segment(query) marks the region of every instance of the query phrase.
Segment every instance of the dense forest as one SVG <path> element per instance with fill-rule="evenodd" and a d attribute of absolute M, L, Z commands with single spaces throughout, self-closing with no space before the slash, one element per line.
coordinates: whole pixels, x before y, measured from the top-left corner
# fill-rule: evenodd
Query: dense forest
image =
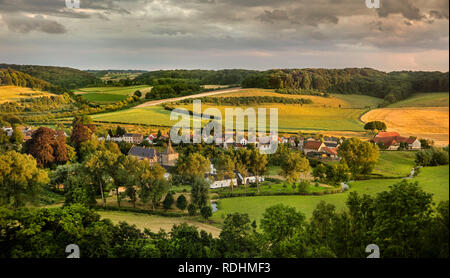
<path fill-rule="evenodd" d="M 428 92 L 449 91 L 449 73 L 433 72 L 413 72 L 409 71 L 393 72 L 387 73 L 368 68 L 348 68 L 346 69 L 296 69 L 270 70 L 250 75 L 245 78 L 242 83 L 242 87 L 247 88 L 260 88 L 284 90 L 291 93 L 296 91 L 309 90 L 321 91 L 329 93 L 354 94 L 363 94 L 382 98 L 391 103 L 406 98 L 415 92 Z"/>
<path fill-rule="evenodd" d="M 33 77 L 25 73 L 24 73 L 10 69 L 0 69 L 0 86 L 7 86 L 11 85 L 23 87 L 27 87 L 40 90 L 48 90 L 53 86 L 47 82 Z"/>
<path fill-rule="evenodd" d="M 48 82 L 54 85 L 67 89 L 73 89 L 78 88 L 85 87 L 89 85 L 103 85 L 102 81 L 93 75 L 87 72 L 71 68 L 65 67 L 44 66 L 28 65 L 0 64 L 0 69 L 11 69 L 25 73 L 31 76 Z"/>
<path fill-rule="evenodd" d="M 155 80 L 160 79 L 166 78 L 177 79 L 185 79 L 194 80 L 198 81 L 200 85 L 214 84 L 221 85 L 241 84 L 241 83 L 247 76 L 258 73 L 258 71 L 251 70 L 235 69 L 226 69 L 224 70 L 216 70 L 218 71 L 210 70 L 165 70 L 153 71 L 145 73 L 137 77 L 134 81 L 139 82 L 143 84 L 154 85 Z"/>

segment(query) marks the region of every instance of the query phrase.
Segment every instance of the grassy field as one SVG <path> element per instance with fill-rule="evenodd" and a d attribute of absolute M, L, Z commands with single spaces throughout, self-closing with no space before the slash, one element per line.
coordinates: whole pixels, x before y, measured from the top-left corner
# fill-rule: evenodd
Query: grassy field
<path fill-rule="evenodd" d="M 449 107 L 449 92 L 444 92 L 442 93 L 424 93 L 416 94 L 409 98 L 390 105 L 389 104 L 388 108 L 411 107 Z"/>
<path fill-rule="evenodd" d="M 288 104 L 263 104 L 250 106 L 256 110 L 258 107 L 267 108 L 278 108 L 278 124 L 280 132 L 314 131 L 363 132 L 363 125 L 358 118 L 368 110 L 367 106 L 374 107 L 383 100 L 376 98 L 367 96 L 355 95 L 333 95 L 328 98 L 315 96 L 297 95 L 277 94 L 273 90 L 253 89 L 244 89 L 236 92 L 226 93 L 214 96 L 216 97 L 263 96 L 276 96 L 290 98 L 310 98 L 315 103 L 306 105 Z M 128 123 L 153 125 L 172 126 L 177 121 L 170 121 L 170 112 L 165 110 L 160 104 L 155 106 L 142 107 L 104 114 L 94 115 L 94 120 L 105 122 Z M 218 106 L 203 103 L 202 110 L 213 107 L 220 109 L 224 117 L 226 108 L 237 108 L 237 106 Z M 178 104 L 176 107 L 192 110 L 192 104 Z M 238 106 L 244 109 L 248 107 L 246 107 Z"/>
<path fill-rule="evenodd" d="M 139 86 L 115 87 L 93 87 L 78 89 L 74 94 L 82 94 L 85 99 L 89 101 L 101 104 L 106 104 L 121 101 L 125 99 L 139 89 L 144 95 L 151 90 L 151 87 L 144 85 L 137 85 Z"/>
<path fill-rule="evenodd" d="M 115 211 L 97 211 L 101 216 L 102 218 L 109 219 L 116 224 L 122 221 L 124 221 L 132 225 L 136 225 L 137 228 L 144 230 L 145 228 L 149 229 L 153 232 L 157 232 L 161 229 L 163 229 L 167 232 L 171 231 L 172 226 L 184 223 L 195 226 L 199 228 L 199 230 L 204 230 L 209 233 L 211 233 L 214 237 L 218 237 L 220 230 L 219 228 L 202 222 L 198 221 L 196 217 L 163 217 L 154 215 L 150 215 L 142 213 L 125 212 Z"/>
<path fill-rule="evenodd" d="M 300 98 L 307 99 L 311 99 L 314 103 L 307 106 L 317 107 L 340 108 L 363 108 L 370 107 L 374 108 L 384 101 L 379 98 L 369 96 L 361 95 L 354 95 L 332 94 L 331 97 L 326 97 L 303 95 L 296 95 L 284 94 L 276 93 L 275 90 L 265 89 L 243 89 L 236 92 L 224 94 L 215 97 L 234 97 L 257 96 L 265 96 L 280 97 L 300 99 Z"/>
<path fill-rule="evenodd" d="M 243 213 L 248 213 L 251 219 L 259 221 L 266 208 L 280 203 L 295 207 L 309 218 L 317 205 L 322 200 L 336 206 L 337 210 L 341 210 L 345 208 L 345 204 L 347 197 L 352 190 L 362 194 L 368 194 L 372 195 L 387 190 L 389 186 L 403 179 L 373 179 L 364 181 L 357 181 L 350 184 L 350 190 L 344 193 L 330 195 L 316 196 L 271 196 L 243 197 L 229 198 L 220 200 L 219 205 L 219 210 L 213 214 L 212 219 L 220 223 L 227 214 L 236 212 Z M 435 202 L 446 200 L 449 198 L 449 166 L 434 167 L 422 168 L 418 176 L 410 180 L 419 182 L 420 186 L 427 192 L 433 193 Z"/>
<path fill-rule="evenodd" d="M 410 174 L 411 170 L 414 166 L 415 152 L 413 151 L 381 151 L 378 162 L 374 169 L 373 174 L 377 176 L 388 177 L 405 177 Z"/>
<path fill-rule="evenodd" d="M 362 109 L 351 109 L 329 108 L 309 107 L 290 104 L 268 104 L 260 107 L 268 108 L 278 108 L 278 124 L 280 132 L 294 132 L 300 130 L 343 131 L 362 131 L 363 124 L 358 120 L 359 116 L 366 111 Z M 170 111 L 165 110 L 162 106 L 151 106 L 153 107 L 137 108 L 102 114 L 93 115 L 93 120 L 98 121 L 120 123 L 128 123 L 154 125 L 171 126 L 178 121 L 170 121 Z M 237 108 L 232 106 L 222 106 L 202 105 L 202 110 L 213 107 L 218 107 L 224 117 L 226 108 Z M 176 107 L 191 109 L 191 105 L 180 105 Z M 270 122 L 267 121 L 268 127 Z M 247 107 L 240 107 L 244 109 Z"/>
<path fill-rule="evenodd" d="M 14 86 L 0 86 L 0 103 L 2 103 L 8 101 L 16 101 L 20 99 L 47 96 L 53 95 L 50 93 L 32 89 L 30 88 Z"/>

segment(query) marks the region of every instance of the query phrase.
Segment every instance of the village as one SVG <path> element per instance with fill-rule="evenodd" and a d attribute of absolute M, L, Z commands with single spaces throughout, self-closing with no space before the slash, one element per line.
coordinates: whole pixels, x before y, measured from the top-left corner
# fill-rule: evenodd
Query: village
<path fill-rule="evenodd" d="M 132 145 L 127 154 L 141 160 L 145 160 L 151 165 L 158 164 L 166 170 L 164 177 L 169 180 L 171 170 L 176 164 L 180 154 L 174 148 L 168 135 L 153 133 L 147 136 L 136 133 L 126 133 L 121 136 L 114 136 L 98 137 L 99 141 L 105 140 L 117 143 L 121 142 L 125 142 Z M 328 161 L 339 161 L 338 150 L 344 139 L 331 136 L 309 136 L 293 135 L 291 136 L 277 136 L 278 144 L 283 144 L 294 150 L 301 151 L 307 158 Z M 404 137 L 396 132 L 389 132 L 381 131 L 376 133 L 370 141 L 374 144 L 378 145 L 380 149 L 391 151 L 402 150 L 421 150 L 421 142 L 415 137 Z M 210 166 L 208 171 L 204 173 L 204 177 L 210 181 L 210 189 L 226 188 L 231 186 L 236 187 L 242 185 L 254 184 L 258 180 L 259 183 L 264 181 L 264 176 L 258 176 L 250 175 L 245 177 L 238 171 L 234 169 L 234 176 L 226 176 L 219 178 L 216 170 L 211 159 Z M 231 136 L 212 138 L 216 146 L 226 149 L 230 147 L 235 149 L 246 148 L 251 144 L 246 136 L 242 137 L 235 142 Z M 29 127 L 22 126 L 17 128 L 22 134 L 25 141 L 29 140 L 35 130 Z M 162 152 L 151 146 L 156 144 L 156 141 L 162 142 L 167 146 Z M 2 129 L 8 136 L 12 136 L 14 131 L 13 127 L 3 127 Z M 119 193 L 125 192 L 126 187 L 119 187 Z M 261 147 L 256 137 L 255 147 Z M 203 143 L 209 139 L 202 137 Z M 110 191 L 110 197 L 114 193 Z M 66 131 L 63 136 L 67 137 Z"/>

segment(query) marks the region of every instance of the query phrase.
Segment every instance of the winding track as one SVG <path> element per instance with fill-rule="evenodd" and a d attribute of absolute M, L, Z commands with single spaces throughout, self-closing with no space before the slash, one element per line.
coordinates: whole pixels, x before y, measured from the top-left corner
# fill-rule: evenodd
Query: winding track
<path fill-rule="evenodd" d="M 232 88 L 226 89 L 207 92 L 186 96 L 181 97 L 164 99 L 151 101 L 142 104 L 134 107 L 132 108 L 141 108 L 159 105 L 164 103 L 180 101 L 181 100 L 193 98 L 198 98 L 216 95 L 220 94 L 229 93 L 241 90 L 241 87 L 235 87 L 237 88 Z"/>

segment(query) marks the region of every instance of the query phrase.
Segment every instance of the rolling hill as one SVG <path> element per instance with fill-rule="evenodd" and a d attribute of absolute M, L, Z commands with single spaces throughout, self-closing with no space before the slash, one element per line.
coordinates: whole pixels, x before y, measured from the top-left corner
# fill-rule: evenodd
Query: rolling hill
<path fill-rule="evenodd" d="M 46 66 L 28 65 L 0 64 L 0 69 L 11 69 L 25 73 L 31 76 L 48 82 L 54 85 L 67 89 L 73 89 L 83 87 L 90 85 L 98 84 L 102 84 L 101 80 L 96 77 L 92 74 L 87 72 L 76 69 L 65 67 Z"/>

